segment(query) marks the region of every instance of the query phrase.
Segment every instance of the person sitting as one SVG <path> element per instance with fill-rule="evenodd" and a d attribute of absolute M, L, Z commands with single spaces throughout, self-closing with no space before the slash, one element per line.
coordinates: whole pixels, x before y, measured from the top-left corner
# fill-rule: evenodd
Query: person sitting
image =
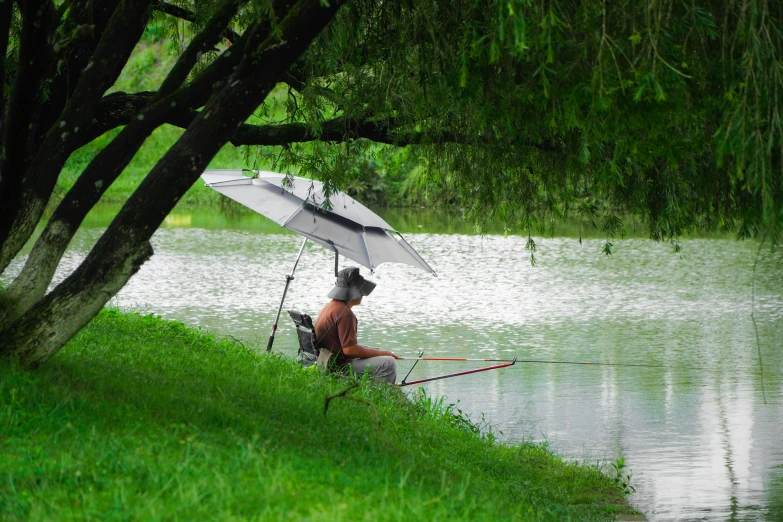
<path fill-rule="evenodd" d="M 339 367 L 350 365 L 356 375 L 367 373 L 377 380 L 389 383 L 395 383 L 397 370 L 395 360 L 400 358 L 392 352 L 358 344 L 357 337 L 358 320 L 351 309 L 361 304 L 363 297 L 368 296 L 377 285 L 363 278 L 358 267 L 348 267 L 338 272 L 335 285 L 328 295 L 332 300 L 326 304 L 319 314 L 315 323 L 315 336 L 321 348 L 326 348 L 337 355 L 335 365 Z"/>

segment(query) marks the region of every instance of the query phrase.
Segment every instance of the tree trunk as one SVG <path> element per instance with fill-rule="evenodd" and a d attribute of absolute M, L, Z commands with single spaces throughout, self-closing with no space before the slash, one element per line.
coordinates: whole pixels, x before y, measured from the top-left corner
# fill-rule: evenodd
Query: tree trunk
<path fill-rule="evenodd" d="M 12 6 L 13 2 L 7 0 L 0 3 L 0 86 L 5 86 L 5 74 L 6 58 L 8 47 L 8 39 L 12 14 Z M 5 114 L 5 94 L 0 95 L 0 139 L 3 134 L 3 122 Z M 3 154 L 0 150 L 0 156 Z"/>
<path fill-rule="evenodd" d="M 0 353 L 16 358 L 24 365 L 35 366 L 47 360 L 97 314 L 105 303 L 123 287 L 129 279 L 153 253 L 151 245 L 147 241 L 136 245 L 127 244 L 118 246 L 110 252 L 102 253 L 102 266 L 112 266 L 113 271 L 102 270 L 97 272 L 82 271 L 70 278 L 70 284 L 58 287 L 59 292 L 23 316 L 4 332 L 0 343 Z"/>
<path fill-rule="evenodd" d="M 44 2 L 42 6 L 28 5 L 22 8 L 22 28 L 20 36 L 18 66 L 9 100 L 5 110 L 0 146 L 0 245 L 3 245 L 12 230 L 14 220 L 23 205 L 20 195 L 23 185 L 23 177 L 30 147 L 28 141 L 33 134 L 34 122 L 31 115 L 37 114 L 43 98 L 43 85 L 51 60 L 51 47 L 50 38 L 54 13 L 52 2 Z M 0 254 L 0 274 L 7 265 Z"/>
<path fill-rule="evenodd" d="M 198 54 L 213 46 L 232 18 L 243 1 L 239 0 L 227 0 L 220 11 L 212 18 L 205 28 L 190 44 L 166 78 L 161 87 L 150 99 L 151 105 L 134 119 L 103 149 L 96 155 L 58 206 L 34 246 L 21 272 L 7 289 L 5 298 L 7 305 L 6 314 L 0 325 L 16 319 L 43 297 L 65 250 L 87 214 L 130 162 L 135 154 L 154 130 L 164 122 L 170 113 L 181 111 L 178 107 L 186 107 L 193 95 L 189 94 L 198 84 L 190 86 L 171 96 L 160 98 L 178 88 L 196 62 Z M 221 71 L 227 67 L 212 67 Z"/>
<path fill-rule="evenodd" d="M 49 294 L 5 330 L 0 346 L 0 354 L 17 358 L 27 365 L 36 365 L 45 361 L 78 332 L 125 283 L 152 252 L 148 240 L 180 198 L 198 178 L 210 161 L 236 130 L 266 97 L 289 66 L 303 53 L 320 31 L 332 18 L 343 2 L 333 0 L 328 7 L 321 6 L 321 0 L 301 0 L 281 22 L 282 40 L 249 38 L 244 57 L 231 81 L 207 105 L 177 142 L 163 157 L 133 194 L 82 264 Z M 256 25 L 251 31 L 260 38 L 260 29 Z"/>
<path fill-rule="evenodd" d="M 49 88 L 49 95 L 43 104 L 42 113 L 36 124 L 36 146 L 40 144 L 46 133 L 56 122 L 77 85 L 82 72 L 88 64 L 107 27 L 108 23 L 120 0 L 74 0 L 68 9 L 68 14 L 59 31 L 58 46 L 61 50 L 54 59 L 60 64 Z"/>
<path fill-rule="evenodd" d="M 88 128 L 99 105 L 103 94 L 116 80 L 144 30 L 146 23 L 149 0 L 127 0 L 119 5 L 113 14 L 108 26 L 89 63 L 82 72 L 79 82 L 61 115 L 59 122 L 47 134 L 34 158 L 24 169 L 24 176 L 11 204 L 0 220 L 0 272 L 1 274 L 30 237 L 42 215 L 63 165 L 72 151 L 79 131 Z M 7 173 L 12 164 L 3 164 L 3 172 Z M 3 193 L 0 197 L 9 198 L 8 194 Z"/>

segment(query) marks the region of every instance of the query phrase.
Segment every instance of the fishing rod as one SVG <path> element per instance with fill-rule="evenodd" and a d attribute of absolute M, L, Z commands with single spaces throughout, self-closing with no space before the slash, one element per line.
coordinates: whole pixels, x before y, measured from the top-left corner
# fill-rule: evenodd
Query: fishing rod
<path fill-rule="evenodd" d="M 480 362 L 505 362 L 557 364 L 582 365 L 601 366 L 624 367 L 663 368 L 668 369 L 672 368 L 683 369 L 704 369 L 703 367 L 691 366 L 667 365 L 658 365 L 635 363 L 610 363 L 594 362 L 568 361 L 513 358 L 514 359 L 480 358 L 442 357 L 423 357 L 402 357 L 401 360 L 428 361 L 438 361 L 461 362 L 469 361 Z"/>
<path fill-rule="evenodd" d="M 487 371 L 509 367 L 514 365 L 517 361 L 514 359 L 507 363 L 498 365 L 475 369 L 449 374 L 433 377 L 412 381 L 406 381 L 406 380 L 419 360 L 428 360 L 428 358 L 423 358 L 419 357 L 416 362 L 403 380 L 399 384 L 400 387 L 423 383 L 443 379 Z"/>

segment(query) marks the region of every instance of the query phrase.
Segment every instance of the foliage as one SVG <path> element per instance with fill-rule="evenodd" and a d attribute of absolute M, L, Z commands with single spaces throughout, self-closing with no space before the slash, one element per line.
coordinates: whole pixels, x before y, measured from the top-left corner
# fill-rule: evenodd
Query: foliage
<path fill-rule="evenodd" d="M 631 484 L 632 473 L 627 467 L 625 463 L 625 459 L 621 457 L 611 464 L 611 472 L 615 485 L 626 495 L 634 494 L 636 490 Z"/>
<path fill-rule="evenodd" d="M 651 237 L 669 240 L 695 230 L 739 230 L 742 236 L 756 235 L 761 225 L 775 230 L 779 213 L 780 165 L 773 164 L 779 108 L 774 95 L 779 86 L 780 14 L 767 3 L 706 2 L 702 5 L 661 2 L 650 8 L 643 2 L 588 2 L 541 5 L 520 1 L 497 3 L 497 10 L 467 1 L 443 10 L 428 2 L 411 2 L 403 8 L 380 8 L 373 2 L 362 2 L 341 14 L 317 47 L 308 54 L 301 91 L 286 85 L 288 101 L 269 99 L 256 116 L 258 122 L 306 122 L 317 131 L 322 122 L 340 114 L 365 119 L 394 118 L 394 137 L 402 146 L 420 134 L 429 143 L 408 145 L 404 154 L 416 173 L 405 176 L 406 189 L 444 183 L 462 195 L 462 202 L 481 220 L 498 217 L 525 231 L 532 225 L 542 231 L 550 216 L 579 215 L 593 222 L 599 210 L 609 219 L 633 213 L 647 218 Z M 267 147 L 253 152 L 255 164 L 322 177 L 375 203 L 404 202 L 398 180 L 387 180 L 400 171 L 400 165 L 384 165 L 395 152 L 360 138 L 342 143 L 294 143 L 285 148 Z M 464 19 L 470 20 L 462 30 L 448 30 Z M 394 97 L 390 93 L 385 78 L 394 78 Z M 607 238 L 617 237 L 616 228 L 604 228 Z M 726 19 L 728 24 L 719 33 L 716 22 Z M 441 28 L 436 36 L 428 28 Z M 439 142 L 447 134 L 454 140 Z"/>
<path fill-rule="evenodd" d="M 552 219 L 576 215 L 603 221 L 630 214 L 645 218 L 652 239 L 672 239 L 696 230 L 739 230 L 742 236 L 760 235 L 763 229 L 777 241 L 781 214 L 781 70 L 781 7 L 765 0 L 688 2 L 593 1 L 541 3 L 520 0 L 499 2 L 411 2 L 382 7 L 374 1 L 356 2 L 343 11 L 307 55 L 303 74 L 312 79 L 300 92 L 291 91 L 288 118 L 308 122 L 316 129 L 335 114 L 391 123 L 391 141 L 407 145 L 412 155 L 426 159 L 428 176 L 449 182 L 480 221 L 498 217 L 520 230 L 544 229 Z M 293 167 L 344 185 L 343 158 L 367 149 L 366 142 L 345 144 L 318 144 L 315 153 L 303 145 L 294 145 L 271 157 L 282 169 Z M 619 226 L 604 228 L 608 238 L 616 237 Z"/>
<path fill-rule="evenodd" d="M 462 520 L 602 520 L 629 510 L 610 478 L 589 467 L 562 462 L 543 448 L 527 444 L 513 446 L 499 445 L 481 437 L 467 420 L 455 423 L 442 407 L 423 413 L 421 399 L 408 402 L 396 387 L 363 385 L 355 393 L 373 405 L 335 400 L 325 417 L 322 411 L 324 397 L 344 387 L 344 381 L 301 370 L 295 362 L 276 356 L 260 356 L 233 341 L 152 316 L 105 310 L 45 366 L 35 373 L 5 364 L 0 370 L 0 481 L 0 517 L 4 520 L 99 519 L 207 519 L 418 520 L 444 518 Z"/>
<path fill-rule="evenodd" d="M 349 195 L 374 208 L 381 207 L 398 207 L 421 206 L 440 208 L 453 208 L 460 204 L 457 192 L 441 180 L 427 175 L 426 160 L 410 155 L 407 150 L 376 146 L 369 149 L 366 153 L 357 155 L 346 160 L 347 179 L 344 189 Z"/>
<path fill-rule="evenodd" d="M 78 2 L 32 4 L 21 0 L 0 3 L 4 101 L 0 190 L 0 273 L 33 235 L 56 186 L 69 187 L 38 238 L 19 277 L 8 286 L 8 302 L 0 310 L 0 352 L 26 353 L 24 360 L 40 362 L 61 347 L 152 254 L 149 237 L 213 160 L 262 167 L 324 179 L 328 190 L 341 187 L 373 203 L 428 204 L 432 201 L 460 204 L 482 229 L 498 219 L 508 231 L 551 233 L 555 223 L 574 218 L 603 230 L 606 256 L 626 229 L 622 216 L 641 217 L 652 239 L 672 241 L 676 251 L 680 235 L 696 231 L 733 231 L 779 244 L 783 214 L 783 147 L 780 111 L 783 100 L 783 6 L 770 0 L 641 1 L 563 0 L 548 3 L 525 0 L 296 1 L 248 0 L 152 2 L 148 0 L 109 0 L 95 11 Z M 117 199 L 143 178 L 86 261 L 51 292 L 47 291 L 58 260 L 86 214 L 116 181 Z M 136 48 L 136 60 L 125 72 L 135 79 L 116 91 L 118 77 Z M 167 69 L 161 82 L 148 82 L 143 73 L 153 68 Z M 64 308 L 84 311 L 66 330 Z M 243 149 L 215 159 L 228 142 Z M 123 191 L 120 173 L 135 171 Z M 171 54 L 149 51 L 163 45 Z M 534 264 L 535 243 L 527 243 Z"/>

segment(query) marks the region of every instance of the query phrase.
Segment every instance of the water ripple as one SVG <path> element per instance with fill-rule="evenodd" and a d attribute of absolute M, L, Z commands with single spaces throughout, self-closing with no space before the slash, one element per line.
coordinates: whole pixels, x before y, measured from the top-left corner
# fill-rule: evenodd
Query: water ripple
<path fill-rule="evenodd" d="M 509 440 L 543 440 L 566 457 L 601 465 L 623 456 L 633 472 L 634 504 L 654 520 L 705 519 L 715 520 L 783 517 L 780 432 L 783 425 L 783 354 L 779 344 L 783 330 L 783 292 L 777 259 L 766 253 L 759 264 L 754 309 L 762 342 L 765 387 L 762 395 L 758 353 L 751 317 L 751 274 L 757 246 L 728 240 L 685 240 L 681 257 L 668 246 L 637 238 L 616 242 L 614 257 L 601 256 L 601 240 L 537 239 L 537 267 L 531 266 L 523 237 L 410 234 L 408 239 L 438 273 L 437 278 L 409 266 L 385 264 L 368 277 L 379 285 L 356 312 L 360 322 L 360 340 L 411 356 L 422 350 L 431 356 L 544 359 L 678 366 L 665 369 L 529 364 L 425 385 L 429 394 L 445 395 L 478 420 L 482 416 Z M 301 241 L 296 236 L 248 230 L 213 230 L 168 227 L 157 232 L 152 241 L 155 253 L 114 300 L 118 305 L 146 310 L 241 339 L 262 350 Z M 285 306 L 316 314 L 325 303 L 334 278 L 332 253 L 311 244 L 305 249 Z M 58 280 L 79 264 L 102 230 L 86 229 L 78 233 L 58 272 Z M 413 379 L 476 367 L 483 363 L 431 363 L 418 364 Z M 275 349 L 292 356 L 296 349 L 295 333 L 284 315 Z M 17 260 L 4 277 L 4 282 L 21 268 Z M 402 361 L 399 370 L 406 373 L 411 363 Z"/>

